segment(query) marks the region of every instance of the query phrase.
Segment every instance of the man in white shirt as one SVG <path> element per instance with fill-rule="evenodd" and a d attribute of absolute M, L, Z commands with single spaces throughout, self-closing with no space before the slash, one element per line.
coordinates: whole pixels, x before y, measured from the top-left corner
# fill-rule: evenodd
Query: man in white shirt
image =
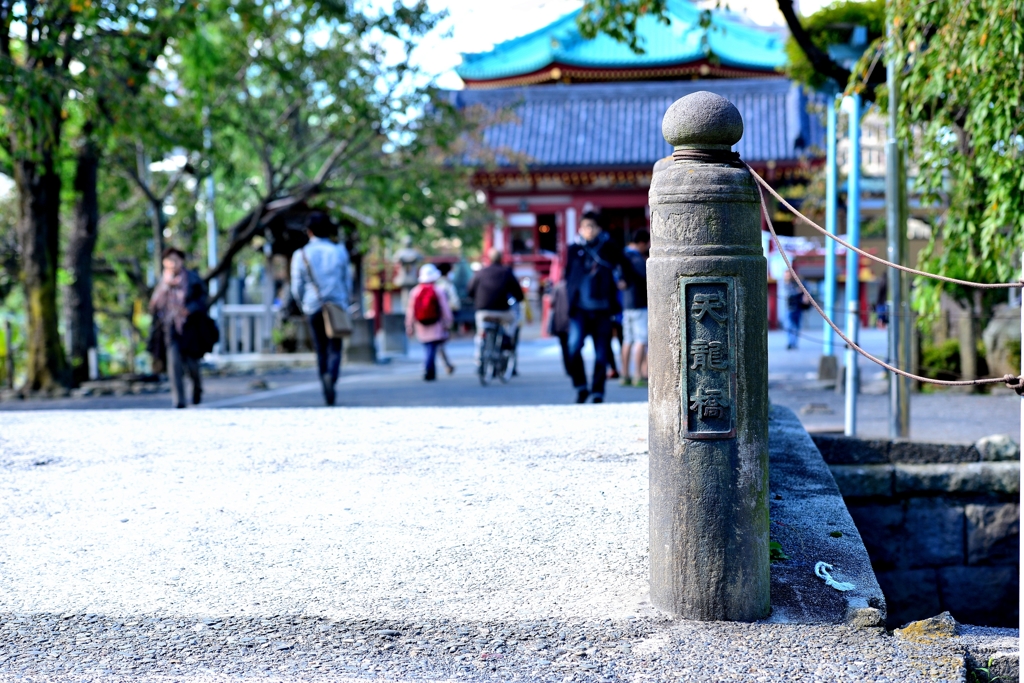
<path fill-rule="evenodd" d="M 337 229 L 324 214 L 313 214 L 306 232 L 310 240 L 304 248 L 294 253 L 291 260 L 291 291 L 293 297 L 308 318 L 317 355 L 319 372 L 326 404 L 331 407 L 335 402 L 335 386 L 340 372 L 342 345 L 341 338 L 329 338 L 326 332 L 322 310 L 324 303 L 329 301 L 346 308 L 349 302 L 350 280 L 349 256 L 345 245 L 333 242 L 330 238 L 337 235 Z"/>

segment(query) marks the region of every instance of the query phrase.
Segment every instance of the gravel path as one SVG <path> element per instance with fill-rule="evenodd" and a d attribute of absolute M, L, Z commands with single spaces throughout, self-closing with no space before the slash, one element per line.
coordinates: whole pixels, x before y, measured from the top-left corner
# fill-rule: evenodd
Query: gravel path
<path fill-rule="evenodd" d="M 962 659 L 909 656 L 883 631 L 820 626 L 679 623 L 667 620 L 647 604 L 647 410 L 645 404 L 511 408 L 302 410 L 149 411 L 9 413 L 0 429 L 0 680 L 379 680 L 698 681 L 962 681 Z"/>

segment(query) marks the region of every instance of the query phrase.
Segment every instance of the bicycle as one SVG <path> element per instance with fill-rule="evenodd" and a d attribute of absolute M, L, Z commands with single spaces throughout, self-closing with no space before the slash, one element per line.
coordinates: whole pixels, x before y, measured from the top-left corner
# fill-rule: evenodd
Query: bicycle
<path fill-rule="evenodd" d="M 508 335 L 500 321 L 491 317 L 484 320 L 483 335 L 483 340 L 478 367 L 478 375 L 482 385 L 487 386 L 492 379 L 496 378 L 506 384 L 515 372 L 517 364 L 516 340 Z"/>

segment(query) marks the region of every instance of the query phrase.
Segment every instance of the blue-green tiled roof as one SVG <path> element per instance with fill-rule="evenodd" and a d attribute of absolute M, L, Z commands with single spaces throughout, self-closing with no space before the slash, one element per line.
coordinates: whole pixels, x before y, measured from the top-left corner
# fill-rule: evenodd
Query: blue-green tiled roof
<path fill-rule="evenodd" d="M 662 123 L 665 112 L 676 99 L 703 89 L 727 97 L 743 115 L 743 134 L 735 149 L 747 163 L 795 161 L 825 146 L 824 131 L 816 116 L 808 115 L 807 97 L 800 86 L 784 78 L 758 78 L 639 82 L 621 82 L 447 91 L 450 103 L 457 108 L 480 107 L 487 111 L 513 114 L 484 128 L 481 142 L 500 167 L 513 167 L 525 162 L 532 170 L 555 169 L 636 168 L 648 170 L 659 160 L 673 151 L 662 135 Z M 471 151 L 463 161 L 476 165 L 479 157 Z"/>
<path fill-rule="evenodd" d="M 699 24 L 701 10 L 686 0 L 668 0 L 669 25 L 649 16 L 639 18 L 637 28 L 645 54 L 635 55 L 629 47 L 605 35 L 589 40 L 582 39 L 576 25 L 577 11 L 564 16 L 548 26 L 532 33 L 497 45 L 490 52 L 463 54 L 463 63 L 455 69 L 463 80 L 475 81 L 507 78 L 534 72 L 554 63 L 591 68 L 647 68 L 683 64 L 707 57 L 702 41 L 705 30 Z M 784 45 L 786 36 L 785 30 L 749 25 L 735 15 L 724 11 L 712 11 L 712 28 L 707 31 L 708 45 L 721 64 L 738 68 L 772 70 L 785 63 Z"/>

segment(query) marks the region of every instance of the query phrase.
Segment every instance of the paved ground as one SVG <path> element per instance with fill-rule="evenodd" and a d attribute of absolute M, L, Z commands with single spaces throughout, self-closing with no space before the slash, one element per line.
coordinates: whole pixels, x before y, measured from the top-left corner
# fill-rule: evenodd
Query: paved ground
<path fill-rule="evenodd" d="M 508 384 L 481 387 L 473 372 L 472 349 L 469 339 L 453 340 L 448 349 L 458 369 L 453 376 L 442 375 L 436 383 L 426 383 L 421 380 L 421 347 L 412 343 L 409 356 L 379 366 L 355 365 L 345 367 L 338 387 L 339 407 L 553 405 L 572 403 L 574 395 L 562 369 L 559 348 L 554 340 L 537 338 L 536 331 L 521 346 L 521 373 Z M 980 437 L 996 433 L 1020 434 L 1020 398 L 1002 388 L 989 395 L 971 395 L 948 392 L 913 395 L 911 437 L 916 440 L 951 443 L 972 443 Z M 793 409 L 810 431 L 843 432 L 844 395 L 816 382 L 821 332 L 815 328 L 805 330 L 799 351 L 786 351 L 784 332 L 769 334 L 770 394 L 772 401 Z M 315 407 L 323 405 L 318 382 L 311 369 L 266 374 L 207 378 L 205 408 L 248 407 L 252 408 Z M 0 402 L 0 410 L 170 408 L 169 393 L 160 394 Z M 888 438 L 888 400 L 884 378 L 869 361 L 860 360 L 865 390 L 858 398 L 858 435 L 867 438 Z M 622 387 L 610 379 L 606 399 L 610 403 L 646 401 L 646 390 Z M 869 351 L 885 357 L 885 333 L 878 330 L 865 330 L 861 339 Z"/>
<path fill-rule="evenodd" d="M 0 430 L 0 664 L 0 680 L 69 681 L 404 680 L 639 681 L 962 681 L 964 659 L 953 649 L 922 656 L 880 630 L 818 626 L 675 623 L 666 621 L 646 603 L 647 551 L 646 405 L 632 404 L 590 406 L 182 411 L 8 412 Z"/>
<path fill-rule="evenodd" d="M 1019 442 L 1021 425 L 1021 398 L 1001 385 L 988 394 L 969 394 L 953 391 L 913 394 L 911 398 L 911 440 L 943 443 L 971 443 L 984 436 L 1001 433 L 1011 434 Z M 813 330 L 805 326 L 798 351 L 785 350 L 785 336 L 781 331 L 769 334 L 769 393 L 772 401 L 795 411 L 808 431 L 843 433 L 845 394 L 817 382 L 817 369 L 822 350 L 822 332 L 815 326 Z M 862 393 L 858 395 L 857 418 L 857 435 L 862 438 L 889 439 L 889 402 L 887 377 L 873 362 L 857 357 L 862 379 Z M 886 334 L 884 330 L 862 330 L 860 342 L 867 351 L 881 358 L 886 358 Z M 835 348 L 842 363 L 843 341 L 839 340 Z"/>

